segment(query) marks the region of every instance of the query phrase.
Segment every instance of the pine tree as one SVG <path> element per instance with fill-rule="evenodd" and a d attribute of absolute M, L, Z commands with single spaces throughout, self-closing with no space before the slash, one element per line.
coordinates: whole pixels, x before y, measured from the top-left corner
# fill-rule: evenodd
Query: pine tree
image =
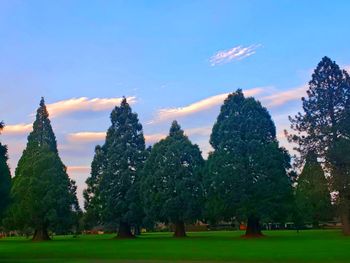
<path fill-rule="evenodd" d="M 11 207 L 9 220 L 18 228 L 25 229 L 29 228 L 34 230 L 33 241 L 50 240 L 48 231 L 61 231 L 66 230 L 74 224 L 76 219 L 76 215 L 79 211 L 79 208 L 76 196 L 76 187 L 74 181 L 70 180 L 66 172 L 66 168 L 58 155 L 56 139 L 52 129 L 47 110 L 42 97 L 33 126 L 33 130 L 28 137 L 27 145 L 20 159 L 16 170 L 11 194 L 14 202 Z"/>
<path fill-rule="evenodd" d="M 276 136 L 275 126 L 268 111 L 257 101 L 253 98 L 245 98 L 241 90 L 238 90 L 234 93 L 230 94 L 223 104 L 219 115 L 212 131 L 210 142 L 214 150 L 209 156 L 204 173 L 207 197 L 206 212 L 206 217 L 212 220 L 226 220 L 231 221 L 235 219 L 248 221 L 246 236 L 261 236 L 260 220 L 280 220 L 286 215 L 291 196 L 291 185 L 285 169 L 289 168 L 289 156 L 284 149 L 279 148 Z"/>
<path fill-rule="evenodd" d="M 0 141 L 0 226 L 4 215 L 4 213 L 8 206 L 10 202 L 11 177 L 10 170 L 7 163 L 8 158 L 7 153 L 7 146 L 2 144 Z M 4 126 L 3 122 L 0 122 L 0 134 Z"/>
<path fill-rule="evenodd" d="M 322 220 L 327 220 L 331 219 L 332 213 L 332 209 L 330 192 L 328 187 L 328 183 L 323 170 L 314 153 L 308 153 L 305 164 L 302 171 L 297 180 L 297 184 L 295 196 L 296 200 L 296 204 L 299 212 L 302 217 L 304 222 L 311 222 L 315 228 L 319 228 L 319 222 Z"/>
<path fill-rule="evenodd" d="M 344 234 L 350 235 L 350 164 L 346 159 L 346 154 L 350 152 L 350 78 L 347 72 L 340 69 L 338 65 L 328 57 L 324 57 L 315 69 L 307 91 L 307 97 L 302 98 L 303 109 L 303 113 L 299 113 L 293 118 L 290 117 L 291 127 L 297 133 L 289 135 L 289 140 L 296 143 L 301 156 L 300 163 L 304 162 L 308 152 L 315 152 L 318 158 L 323 161 L 328 173 L 330 173 L 331 191 L 338 192 L 337 202 L 342 221 Z"/>
<path fill-rule="evenodd" d="M 203 193 L 200 173 L 204 163 L 201 153 L 197 145 L 192 144 L 175 120 L 172 125 L 168 136 L 153 146 L 149 157 L 146 162 L 141 187 L 143 194 L 144 206 L 147 216 L 155 220 L 167 223 L 173 223 L 175 227 L 174 237 L 182 237 L 186 236 L 185 229 L 185 223 L 193 222 L 198 219 L 200 219 L 203 202 Z"/>
<path fill-rule="evenodd" d="M 141 124 L 139 122 L 137 114 L 133 112 L 126 99 L 124 97 L 120 106 L 115 107 L 111 114 L 111 120 L 112 124 L 108 130 L 105 143 L 102 147 L 97 147 L 94 160 L 92 164 L 92 170 L 91 177 L 87 179 L 88 184 L 88 188 L 86 192 L 86 199 L 89 211 L 98 215 L 105 226 L 118 227 L 118 238 L 128 238 L 133 237 L 131 230 L 132 227 L 137 228 L 144 217 L 139 196 L 139 187 L 140 173 L 143 167 L 146 157 L 145 142 Z"/>

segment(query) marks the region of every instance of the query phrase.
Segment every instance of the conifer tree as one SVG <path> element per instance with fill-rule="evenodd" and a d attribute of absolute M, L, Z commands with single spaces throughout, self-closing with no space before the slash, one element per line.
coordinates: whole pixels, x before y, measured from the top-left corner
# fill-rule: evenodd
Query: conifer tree
<path fill-rule="evenodd" d="M 111 125 L 107 132 L 105 144 L 101 147 L 96 147 L 95 157 L 92 166 L 91 177 L 87 179 L 88 187 L 86 194 L 87 213 L 91 213 L 97 215 L 105 226 L 110 226 L 118 228 L 118 238 L 130 238 L 135 236 L 132 233 L 132 227 L 137 228 L 143 218 L 143 211 L 140 200 L 138 186 L 139 188 L 140 173 L 143 167 L 146 157 L 145 142 L 141 124 L 139 122 L 137 114 L 133 112 L 125 97 L 119 106 L 115 107 L 111 114 Z"/>
<path fill-rule="evenodd" d="M 99 144 L 95 148 L 95 153 L 94 158 L 91 164 L 91 172 L 90 177 L 86 179 L 87 189 L 84 190 L 83 195 L 85 200 L 84 207 L 86 211 L 84 219 L 84 223 L 86 228 L 91 228 L 100 224 L 101 224 L 101 208 L 99 188 L 100 183 L 103 172 L 104 167 L 105 157 L 103 149 Z"/>
<path fill-rule="evenodd" d="M 58 154 L 56 139 L 52 129 L 45 103 L 42 97 L 36 116 L 36 119 L 33 124 L 33 130 L 28 137 L 27 145 L 19 161 L 15 174 L 14 181 L 11 193 L 13 201 L 10 211 L 9 219 L 17 229 L 34 229 L 33 241 L 50 240 L 48 231 L 61 231 L 68 230 L 75 222 L 79 208 L 76 196 L 76 189 L 75 182 L 69 179 L 65 167 Z"/>
<path fill-rule="evenodd" d="M 296 133 L 289 135 L 289 140 L 296 143 L 301 156 L 300 163 L 304 163 L 308 152 L 315 152 L 318 158 L 324 162 L 324 166 L 330 175 L 331 191 L 338 193 L 336 203 L 338 207 L 343 226 L 343 233 L 350 236 L 350 163 L 348 159 L 350 151 L 350 79 L 349 75 L 345 70 L 341 70 L 337 64 L 328 57 L 324 57 L 317 66 L 312 76 L 307 93 L 307 97 L 302 97 L 303 112 L 297 114 L 294 118 L 290 117 L 291 127 Z"/>
<path fill-rule="evenodd" d="M 314 153 L 309 153 L 302 171 L 297 180 L 297 184 L 295 196 L 296 200 L 296 204 L 299 212 L 304 222 L 311 222 L 315 228 L 319 228 L 319 222 L 322 220 L 327 220 L 331 219 L 332 214 L 332 210 L 331 199 L 328 183 L 323 170 Z"/>
<path fill-rule="evenodd" d="M 5 210 L 6 210 L 10 202 L 11 177 L 10 170 L 7 163 L 8 158 L 7 153 L 7 146 L 2 144 L 0 141 L 0 225 L 1 225 Z M 3 122 L 0 122 L 0 134 L 4 126 Z"/>
<path fill-rule="evenodd" d="M 192 144 L 179 125 L 175 120 L 171 126 L 169 134 L 167 137 L 154 145 L 146 162 L 142 179 L 141 187 L 143 194 L 144 207 L 148 216 L 154 220 L 174 224 L 175 228 L 174 237 L 186 237 L 185 227 L 185 223 L 190 223 L 200 219 L 202 210 L 203 200 L 202 182 L 200 173 L 204 163 L 201 153 L 197 145 Z"/>
<path fill-rule="evenodd" d="M 246 235 L 251 236 L 261 236 L 260 220 L 280 220 L 286 215 L 291 197 L 291 185 L 286 171 L 289 167 L 289 156 L 284 149 L 278 147 L 275 126 L 268 111 L 257 101 L 253 98 L 245 98 L 241 90 L 238 90 L 234 93 L 230 94 L 224 102 L 216 122 L 213 127 L 210 142 L 214 150 L 209 156 L 204 173 L 207 197 L 206 212 L 208 218 L 212 220 L 248 220 Z"/>

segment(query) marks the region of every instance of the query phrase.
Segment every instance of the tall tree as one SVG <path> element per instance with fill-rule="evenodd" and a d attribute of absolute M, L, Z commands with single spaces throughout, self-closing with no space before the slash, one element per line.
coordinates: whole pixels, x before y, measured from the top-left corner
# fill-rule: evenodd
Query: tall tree
<path fill-rule="evenodd" d="M 201 153 L 197 145 L 193 145 L 175 120 L 171 126 L 169 134 L 166 138 L 155 144 L 151 151 L 150 155 L 146 162 L 142 179 L 142 190 L 145 210 L 147 215 L 155 220 L 168 223 L 173 223 L 175 227 L 174 237 L 182 237 L 186 236 L 185 227 L 185 223 L 192 222 L 200 218 L 203 202 L 203 196 L 200 171 L 204 163 Z"/>
<path fill-rule="evenodd" d="M 28 137 L 27 145 L 20 159 L 16 170 L 11 194 L 14 201 L 10 210 L 10 218 L 16 227 L 25 229 L 30 228 L 34 230 L 33 241 L 50 240 L 48 233 L 49 230 L 55 231 L 60 230 L 67 229 L 75 223 L 76 215 L 79 211 L 76 195 L 75 196 L 76 189 L 74 181 L 70 180 L 66 172 L 66 168 L 58 155 L 56 139 L 52 129 L 45 103 L 42 97 L 33 126 L 33 130 Z"/>
<path fill-rule="evenodd" d="M 140 172 L 143 167 L 146 157 L 145 142 L 141 124 L 139 122 L 137 114 L 132 112 L 132 109 L 124 97 L 120 106 L 115 107 L 111 114 L 111 120 L 112 124 L 108 130 L 105 143 L 102 147 L 97 147 L 93 163 L 91 176 L 88 180 L 88 190 L 92 201 L 86 203 L 93 209 L 97 208 L 95 211 L 100 215 L 102 224 L 112 226 L 116 225 L 118 229 L 118 237 L 123 238 L 128 238 L 133 237 L 131 227 L 137 226 L 142 220 L 143 212 L 140 199 L 138 193 L 138 184 L 140 177 Z"/>
<path fill-rule="evenodd" d="M 3 218 L 4 213 L 9 204 L 10 200 L 11 177 L 10 170 L 7 163 L 8 158 L 7 153 L 7 146 L 2 144 L 0 141 L 0 225 Z M 3 122 L 0 122 L 0 134 L 4 126 Z"/>
<path fill-rule="evenodd" d="M 332 209 L 331 198 L 327 180 L 325 176 L 324 172 L 320 164 L 317 160 L 317 156 L 313 153 L 309 153 L 306 158 L 306 162 L 304 166 L 302 171 L 297 180 L 297 185 L 295 195 L 296 201 L 296 205 L 300 214 L 304 220 L 304 222 L 311 222 L 315 228 L 319 228 L 319 222 L 322 220 L 329 220 L 332 215 Z"/>
<path fill-rule="evenodd" d="M 289 167 L 289 156 L 285 150 L 279 147 L 277 142 L 275 126 L 268 111 L 257 101 L 253 98 L 245 98 L 241 90 L 238 90 L 234 93 L 230 94 L 223 104 L 219 115 L 212 131 L 210 142 L 214 150 L 209 156 L 204 173 L 207 197 L 206 212 L 208 218 L 214 220 L 231 220 L 235 219 L 248 221 L 246 235 L 251 236 L 261 236 L 260 220 L 281 220 L 286 214 L 291 196 L 291 185 L 286 171 Z"/>
<path fill-rule="evenodd" d="M 95 148 L 95 153 L 94 158 L 91 164 L 91 170 L 90 177 L 86 179 L 87 189 L 84 190 L 83 195 L 85 200 L 84 207 L 86 211 L 84 218 L 84 222 L 85 228 L 91 228 L 100 224 L 101 224 L 101 206 L 99 188 L 100 183 L 103 172 L 104 167 L 105 157 L 103 149 L 99 144 Z"/>
<path fill-rule="evenodd" d="M 290 117 L 291 127 L 296 133 L 289 135 L 289 140 L 296 143 L 301 156 L 300 163 L 304 162 L 308 152 L 312 151 L 316 153 L 319 158 L 324 161 L 324 165 L 327 171 L 331 175 L 330 179 L 332 190 L 338 193 L 337 203 L 342 221 L 344 234 L 350 235 L 350 164 L 346 159 L 345 153 L 350 152 L 350 127 L 349 123 L 350 117 L 350 78 L 348 74 L 345 70 L 341 70 L 337 64 L 328 57 L 324 57 L 315 69 L 307 91 L 307 97 L 302 97 L 303 112 L 297 114 L 294 118 Z"/>

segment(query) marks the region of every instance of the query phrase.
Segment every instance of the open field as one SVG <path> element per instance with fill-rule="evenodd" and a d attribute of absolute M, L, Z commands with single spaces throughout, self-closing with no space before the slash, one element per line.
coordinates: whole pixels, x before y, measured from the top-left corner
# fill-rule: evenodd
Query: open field
<path fill-rule="evenodd" d="M 68 236 L 55 237 L 53 241 L 36 243 L 20 238 L 9 238 L 0 240 L 0 262 L 134 262 L 163 262 L 184 261 L 188 262 L 199 261 L 213 262 L 217 261 L 238 262 L 350 262 L 350 238 L 343 237 L 339 231 L 331 230 L 311 230 L 298 233 L 294 231 L 265 231 L 267 237 L 255 240 L 239 238 L 242 232 L 230 232 L 226 231 L 212 232 L 189 233 L 189 237 L 184 239 L 175 239 L 171 237 L 171 233 L 151 233 L 145 234 L 133 240 L 121 240 L 113 239 L 114 235 L 82 236 L 75 238 Z"/>

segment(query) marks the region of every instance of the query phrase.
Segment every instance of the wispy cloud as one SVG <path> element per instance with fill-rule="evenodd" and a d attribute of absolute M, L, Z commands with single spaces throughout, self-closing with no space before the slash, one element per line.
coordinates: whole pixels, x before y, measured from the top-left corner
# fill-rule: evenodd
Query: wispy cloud
<path fill-rule="evenodd" d="M 261 101 L 268 107 L 275 107 L 283 105 L 288 102 L 295 100 L 300 100 L 301 98 L 302 97 L 306 95 L 307 85 L 303 85 L 286 91 L 279 92 L 273 93 L 275 94 L 265 96 L 261 98 Z"/>
<path fill-rule="evenodd" d="M 210 60 L 211 66 L 215 66 L 219 64 L 222 64 L 230 62 L 234 60 L 240 60 L 250 56 L 256 53 L 256 49 L 262 46 L 260 45 L 262 44 L 257 44 L 248 46 L 245 47 L 240 45 L 227 50 L 223 50 L 219 51 L 210 58 Z"/>
<path fill-rule="evenodd" d="M 3 134 L 6 135 L 23 135 L 29 133 L 32 129 L 32 124 L 19 123 L 21 124 L 7 125 L 6 125 L 3 131 Z"/>
<path fill-rule="evenodd" d="M 190 115 L 196 113 L 211 109 L 212 108 L 221 105 L 227 97 L 229 93 L 225 93 L 217 95 L 198 101 L 184 107 L 160 109 L 157 113 L 155 119 L 148 122 L 149 124 L 156 123 L 166 120 L 173 119 Z M 264 88 L 257 88 L 248 90 L 244 91 L 245 96 L 251 96 L 256 95 L 262 92 Z"/>
<path fill-rule="evenodd" d="M 50 117 L 55 117 L 72 113 L 72 112 L 89 111 L 99 111 L 110 110 L 121 102 L 122 98 L 94 98 L 90 99 L 86 97 L 82 97 L 78 98 L 74 98 L 63 100 L 53 103 L 47 105 L 47 107 Z M 128 103 L 133 104 L 136 102 L 136 97 L 127 97 Z"/>

